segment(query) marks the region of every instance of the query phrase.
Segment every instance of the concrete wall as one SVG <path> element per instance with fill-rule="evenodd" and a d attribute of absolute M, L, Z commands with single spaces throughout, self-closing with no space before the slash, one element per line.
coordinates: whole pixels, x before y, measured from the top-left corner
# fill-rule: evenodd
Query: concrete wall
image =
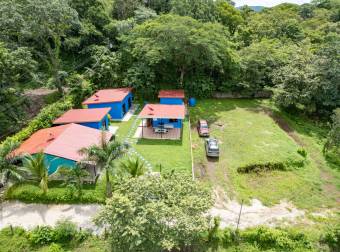
<path fill-rule="evenodd" d="M 180 105 L 184 104 L 183 100 L 179 98 L 160 98 L 160 104 L 178 105 Z"/>
<path fill-rule="evenodd" d="M 87 106 L 89 109 L 94 108 L 101 108 L 110 107 L 111 109 L 109 113 L 111 117 L 111 119 L 122 119 L 127 111 L 130 109 L 129 103 L 129 99 L 131 100 L 131 104 L 132 106 L 132 102 L 133 96 L 131 92 L 124 98 L 124 100 L 120 102 L 107 103 L 93 104 L 88 104 L 88 106 Z M 124 114 L 123 112 L 123 106 L 125 106 L 126 110 Z"/>
<path fill-rule="evenodd" d="M 164 125 L 165 124 L 169 124 L 173 125 L 174 128 L 182 128 L 182 120 L 180 119 L 177 120 L 177 122 L 170 122 L 170 119 L 153 119 L 152 122 L 152 126 L 155 127 L 160 127 Z"/>

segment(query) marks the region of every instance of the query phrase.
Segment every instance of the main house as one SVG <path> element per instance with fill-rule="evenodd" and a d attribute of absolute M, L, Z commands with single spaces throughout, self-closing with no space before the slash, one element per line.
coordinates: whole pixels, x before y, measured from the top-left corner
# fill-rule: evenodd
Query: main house
<path fill-rule="evenodd" d="M 160 104 L 176 105 L 180 105 L 184 104 L 184 100 L 185 96 L 184 90 L 161 90 L 159 93 L 158 97 L 160 100 Z"/>
<path fill-rule="evenodd" d="M 112 108 L 98 108 L 94 109 L 72 109 L 68 111 L 58 118 L 52 123 L 55 125 L 62 125 L 72 123 L 76 123 L 85 126 L 90 127 L 95 129 L 99 129 L 108 130 L 109 124 L 109 113 L 111 109 Z"/>
<path fill-rule="evenodd" d="M 81 161 L 84 157 L 79 152 L 80 149 L 88 147 L 95 144 L 99 144 L 102 138 L 102 131 L 74 123 L 39 130 L 36 132 L 28 139 L 21 144 L 19 148 L 14 151 L 14 155 L 20 155 L 29 154 L 33 155 L 42 152 L 45 154 L 45 161 L 49 174 L 55 173 L 59 166 L 74 167 L 77 162 Z M 105 140 L 109 141 L 113 135 L 109 132 L 105 132 Z"/>
<path fill-rule="evenodd" d="M 131 108 L 133 99 L 132 88 L 118 88 L 114 89 L 106 89 L 97 91 L 97 92 L 82 103 L 85 106 L 90 109 L 95 108 L 111 108 L 110 112 L 109 112 L 111 119 L 119 120 L 122 119 L 129 109 Z"/>

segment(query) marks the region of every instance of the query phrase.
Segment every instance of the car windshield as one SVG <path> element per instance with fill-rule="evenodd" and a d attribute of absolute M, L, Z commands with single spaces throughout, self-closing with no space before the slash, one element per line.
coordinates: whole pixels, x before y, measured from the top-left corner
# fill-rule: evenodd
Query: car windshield
<path fill-rule="evenodd" d="M 206 125 L 201 125 L 201 128 L 208 128 L 208 126 Z"/>
<path fill-rule="evenodd" d="M 218 146 L 217 141 L 210 141 L 209 144 L 209 148 L 212 149 L 218 149 Z"/>

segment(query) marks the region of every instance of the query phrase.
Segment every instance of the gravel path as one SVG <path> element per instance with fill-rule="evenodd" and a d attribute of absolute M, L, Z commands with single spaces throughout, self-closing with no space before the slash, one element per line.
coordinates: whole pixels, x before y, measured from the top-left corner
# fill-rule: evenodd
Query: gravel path
<path fill-rule="evenodd" d="M 10 225 L 16 226 L 20 226 L 26 229 L 31 229 L 39 225 L 49 225 L 53 226 L 59 219 L 69 219 L 80 227 L 86 229 L 90 229 L 94 231 L 98 231 L 92 220 L 99 210 L 101 205 L 92 204 L 86 205 L 72 205 L 64 204 L 60 205 L 52 204 L 48 205 L 42 204 L 27 204 L 16 201 L 8 201 L 1 204 L 0 209 L 0 229 Z"/>

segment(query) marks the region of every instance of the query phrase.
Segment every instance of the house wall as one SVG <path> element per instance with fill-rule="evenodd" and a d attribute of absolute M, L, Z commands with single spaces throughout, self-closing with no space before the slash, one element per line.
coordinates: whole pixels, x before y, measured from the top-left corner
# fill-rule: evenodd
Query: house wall
<path fill-rule="evenodd" d="M 180 105 L 184 104 L 183 99 L 179 98 L 160 98 L 160 104 L 176 105 Z"/>
<path fill-rule="evenodd" d="M 93 122 L 79 123 L 81 125 L 97 129 L 102 129 L 102 126 L 106 120 L 106 128 L 103 129 L 106 130 L 107 130 L 109 125 L 109 121 L 108 116 L 105 116 L 101 121 L 97 122 Z"/>
<path fill-rule="evenodd" d="M 130 108 L 129 103 L 129 99 L 131 99 L 131 104 L 132 106 L 132 102 L 133 96 L 131 92 L 120 102 L 105 103 L 95 104 L 88 104 L 87 106 L 89 109 L 94 108 L 103 108 L 110 107 L 111 109 L 109 113 L 112 120 L 113 119 L 122 119 L 125 114 L 123 112 L 123 107 L 125 103 L 126 109 L 126 113 Z"/>
<path fill-rule="evenodd" d="M 76 165 L 76 162 L 72 160 L 66 159 L 52 155 L 48 154 L 45 154 L 45 163 L 48 168 L 48 173 L 51 174 L 55 172 L 58 168 L 60 165 L 72 168 Z"/>
<path fill-rule="evenodd" d="M 174 128 L 182 128 L 182 120 L 180 119 L 177 120 L 177 122 L 170 122 L 170 119 L 153 119 L 152 122 L 152 127 L 159 127 L 164 125 L 165 124 L 172 124 Z"/>

